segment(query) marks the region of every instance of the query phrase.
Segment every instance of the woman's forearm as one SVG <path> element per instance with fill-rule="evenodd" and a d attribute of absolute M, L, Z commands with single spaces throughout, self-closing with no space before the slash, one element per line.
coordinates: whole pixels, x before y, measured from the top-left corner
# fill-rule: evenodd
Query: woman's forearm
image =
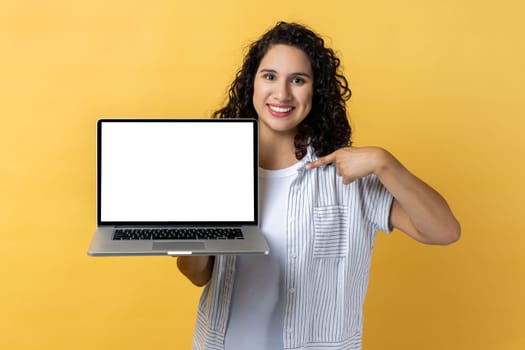
<path fill-rule="evenodd" d="M 380 162 L 381 166 L 376 170 L 376 174 L 385 187 L 391 192 L 397 202 L 393 207 L 391 217 L 391 223 L 424 243 L 437 244 L 448 244 L 457 241 L 460 235 L 460 226 L 445 200 L 438 192 L 415 176 L 390 154 L 386 151 L 381 155 L 384 159 Z"/>

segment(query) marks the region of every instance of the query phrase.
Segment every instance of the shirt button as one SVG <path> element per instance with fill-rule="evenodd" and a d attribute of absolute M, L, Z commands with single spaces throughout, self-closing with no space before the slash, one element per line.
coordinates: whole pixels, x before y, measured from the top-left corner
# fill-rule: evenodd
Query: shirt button
<path fill-rule="evenodd" d="M 289 288 L 289 292 L 290 294 L 294 294 L 295 292 L 295 288 Z"/>

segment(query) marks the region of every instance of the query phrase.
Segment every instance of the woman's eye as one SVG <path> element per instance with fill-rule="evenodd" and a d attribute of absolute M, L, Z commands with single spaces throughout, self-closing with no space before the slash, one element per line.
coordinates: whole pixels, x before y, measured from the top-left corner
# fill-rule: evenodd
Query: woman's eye
<path fill-rule="evenodd" d="M 266 74 L 265 73 L 264 78 L 267 80 L 274 80 L 275 78 L 276 77 L 272 74 L 268 74 L 270 73 Z"/>
<path fill-rule="evenodd" d="M 292 81 L 294 84 L 300 84 L 304 83 L 304 80 L 301 78 L 296 77 L 298 78 L 293 78 Z"/>

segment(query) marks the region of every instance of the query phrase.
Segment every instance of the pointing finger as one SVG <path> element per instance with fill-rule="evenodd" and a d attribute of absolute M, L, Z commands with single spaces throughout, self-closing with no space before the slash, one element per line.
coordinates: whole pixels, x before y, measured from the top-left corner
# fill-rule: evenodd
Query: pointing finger
<path fill-rule="evenodd" d="M 335 161 L 335 152 L 320 158 L 314 161 L 309 163 L 306 167 L 307 171 L 308 170 L 320 167 L 321 166 L 327 165 Z"/>

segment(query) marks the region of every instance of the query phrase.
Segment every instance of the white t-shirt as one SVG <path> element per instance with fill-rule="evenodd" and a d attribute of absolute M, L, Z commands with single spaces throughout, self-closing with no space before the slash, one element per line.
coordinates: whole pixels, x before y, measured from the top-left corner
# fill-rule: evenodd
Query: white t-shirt
<path fill-rule="evenodd" d="M 290 186 L 297 175 L 297 171 L 303 164 L 299 162 L 290 167 L 278 170 L 271 170 L 259 169 L 259 191 L 261 220 L 260 227 L 268 242 L 270 249 L 269 256 L 257 255 L 238 255 L 229 321 L 226 333 L 225 344 L 225 350 L 256 350 L 283 349 L 283 323 L 285 279 L 287 205 Z"/>

